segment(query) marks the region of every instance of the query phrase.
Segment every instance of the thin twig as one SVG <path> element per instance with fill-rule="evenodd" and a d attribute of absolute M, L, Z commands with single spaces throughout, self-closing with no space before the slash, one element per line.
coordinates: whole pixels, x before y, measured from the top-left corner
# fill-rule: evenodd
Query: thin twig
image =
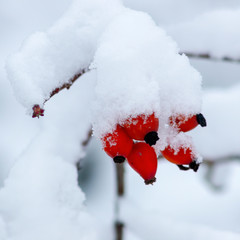
<path fill-rule="evenodd" d="M 92 126 L 88 131 L 88 133 L 86 139 L 83 141 L 82 141 L 81 145 L 84 147 L 86 147 L 90 141 L 92 136 L 93 131 L 92 130 Z"/>
<path fill-rule="evenodd" d="M 125 192 L 124 183 L 124 164 L 122 163 L 118 164 L 114 164 L 116 165 L 117 183 L 117 195 L 118 197 L 122 197 L 123 196 Z"/>
<path fill-rule="evenodd" d="M 57 88 L 51 92 L 49 98 L 44 101 L 45 104 L 51 97 L 52 97 L 56 94 L 60 92 L 61 90 L 65 89 L 69 90 L 67 89 L 71 89 L 70 88 L 77 79 L 87 72 L 90 71 L 89 68 L 87 68 L 80 71 L 80 72 L 76 74 L 66 83 L 65 83 L 61 86 Z"/>
<path fill-rule="evenodd" d="M 203 159 L 203 163 L 210 166 L 217 164 L 224 163 L 226 163 L 230 161 L 233 162 L 231 161 L 235 161 L 239 162 L 240 160 L 240 155 L 230 155 L 228 156 L 227 156 L 215 158 L 209 159 L 211 158 L 205 158 Z"/>
<path fill-rule="evenodd" d="M 78 73 L 76 74 L 69 80 L 61 86 L 53 90 L 50 94 L 49 98 L 45 99 L 43 103 L 43 105 L 51 98 L 56 94 L 60 92 L 61 90 L 65 89 L 69 89 L 77 79 L 85 73 L 91 70 L 88 68 L 84 69 L 83 69 Z M 33 112 L 32 111 L 32 116 L 33 118 L 38 117 L 39 119 L 39 116 L 44 116 L 44 109 L 40 107 L 40 105 L 39 104 L 35 104 L 32 108 Z"/>
<path fill-rule="evenodd" d="M 124 223 L 119 219 L 120 209 L 120 200 L 124 195 L 125 191 L 124 182 L 124 163 L 117 163 L 115 164 L 116 168 L 116 194 L 115 213 L 115 221 L 114 225 L 115 229 L 115 239 L 118 240 L 123 240 L 123 233 Z"/>
<path fill-rule="evenodd" d="M 226 156 L 214 158 L 203 158 L 202 165 L 212 166 L 215 165 L 223 163 L 227 163 L 231 161 L 232 162 L 240 162 L 240 155 L 228 155 L 230 156 Z M 165 159 L 161 154 L 158 158 L 158 160 L 163 160 Z"/>
<path fill-rule="evenodd" d="M 235 59 L 230 57 L 224 56 L 226 57 L 218 58 L 213 56 L 208 53 L 198 53 L 188 52 L 184 52 L 184 54 L 190 58 L 203 59 L 211 60 L 212 61 L 229 62 L 236 63 L 240 63 L 240 59 Z M 180 54 L 182 54 L 181 52 Z"/>

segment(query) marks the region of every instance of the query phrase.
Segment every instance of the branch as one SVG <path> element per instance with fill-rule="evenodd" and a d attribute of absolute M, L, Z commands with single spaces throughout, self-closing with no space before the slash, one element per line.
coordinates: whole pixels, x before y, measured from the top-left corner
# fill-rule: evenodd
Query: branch
<path fill-rule="evenodd" d="M 235 59 L 230 57 L 224 56 L 226 57 L 219 58 L 212 56 L 208 53 L 200 53 L 186 52 L 182 52 L 179 54 L 184 54 L 190 58 L 202 59 L 206 59 L 212 61 L 229 62 L 236 63 L 240 63 L 240 59 Z"/>
<path fill-rule="evenodd" d="M 206 165 L 210 167 L 214 165 L 215 165 L 223 163 L 227 163 L 231 161 L 232 162 L 240 162 L 240 155 L 229 155 L 227 156 L 215 158 L 203 158 L 203 162 L 200 164 Z M 158 158 L 158 160 L 163 160 L 165 159 L 161 154 Z"/>
<path fill-rule="evenodd" d="M 116 170 L 116 191 L 115 210 L 115 224 L 114 222 L 115 230 L 115 240 L 123 240 L 123 234 L 124 224 L 119 218 L 120 206 L 120 200 L 123 196 L 124 197 L 125 190 L 124 181 L 124 164 L 122 163 L 117 163 L 115 164 Z"/>
<path fill-rule="evenodd" d="M 70 88 L 77 79 L 90 70 L 89 68 L 85 68 L 87 69 L 83 69 L 78 73 L 73 76 L 73 77 L 61 86 L 57 88 L 51 92 L 49 98 L 44 100 L 43 105 L 51 98 L 56 94 L 57 94 L 64 89 L 70 89 Z M 35 104 L 32 109 L 33 109 L 33 113 L 32 116 L 33 118 L 37 117 L 44 116 L 44 109 L 40 108 L 39 104 Z"/>
<path fill-rule="evenodd" d="M 83 147 L 86 147 L 90 141 L 93 133 L 92 126 L 89 130 L 86 138 L 81 144 Z"/>
<path fill-rule="evenodd" d="M 222 163 L 226 163 L 230 161 L 232 162 L 234 161 L 238 161 L 236 162 L 240 161 L 240 155 L 231 155 L 223 157 L 208 159 L 210 158 L 205 158 L 203 161 L 203 163 L 209 166 L 210 166 Z"/>

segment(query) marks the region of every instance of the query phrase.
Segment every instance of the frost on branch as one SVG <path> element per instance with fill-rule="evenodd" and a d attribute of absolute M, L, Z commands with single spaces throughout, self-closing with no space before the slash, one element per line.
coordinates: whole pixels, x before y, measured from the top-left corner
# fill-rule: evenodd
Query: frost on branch
<path fill-rule="evenodd" d="M 9 59 L 7 65 L 7 72 L 16 96 L 20 103 L 24 105 L 31 114 L 34 105 L 43 106 L 44 102 L 59 88 L 72 83 L 72 78 L 77 75 L 87 70 L 93 58 L 99 37 L 106 25 L 121 9 L 120 5 L 117 0 L 93 0 L 89 1 L 75 0 L 63 17 L 57 22 L 47 32 L 37 32 L 25 40 L 20 50 Z"/>

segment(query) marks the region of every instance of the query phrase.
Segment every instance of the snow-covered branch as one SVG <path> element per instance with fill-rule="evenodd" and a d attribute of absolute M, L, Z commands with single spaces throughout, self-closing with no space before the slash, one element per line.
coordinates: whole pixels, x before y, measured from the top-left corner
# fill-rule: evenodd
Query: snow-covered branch
<path fill-rule="evenodd" d="M 230 57 L 220 57 L 222 58 L 215 57 L 207 53 L 200 53 L 188 52 L 184 52 L 184 54 L 190 58 L 202 59 L 206 59 L 212 61 L 220 61 L 225 62 L 240 63 L 240 57 L 239 59 L 235 59 Z"/>
<path fill-rule="evenodd" d="M 76 80 L 80 77 L 85 73 L 89 71 L 88 67 L 87 69 L 84 69 L 80 71 L 80 72 L 76 74 L 68 81 L 58 88 L 57 88 L 51 92 L 50 97 L 44 101 L 44 103 L 46 102 L 52 97 L 56 94 L 60 92 L 61 90 L 66 89 L 70 89 L 70 88 Z"/>

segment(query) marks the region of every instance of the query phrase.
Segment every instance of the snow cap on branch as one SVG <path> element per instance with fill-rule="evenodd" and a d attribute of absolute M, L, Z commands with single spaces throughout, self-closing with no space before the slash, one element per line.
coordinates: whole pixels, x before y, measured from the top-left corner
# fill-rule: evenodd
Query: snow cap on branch
<path fill-rule="evenodd" d="M 106 25 L 121 9 L 121 5 L 118 0 L 95 0 L 89 1 L 75 0 L 63 17 L 51 28 L 46 32 L 38 32 L 26 39 L 20 50 L 15 54 L 11 56 L 7 63 L 7 72 L 16 96 L 19 102 L 25 106 L 30 113 L 32 113 L 32 107 L 37 104 L 41 107 L 55 89 L 60 87 L 64 84 L 69 82 L 73 76 L 89 66 L 96 50 L 98 39 Z"/>
<path fill-rule="evenodd" d="M 166 123 L 170 115 L 179 112 L 186 114 L 191 114 L 199 112 L 201 107 L 201 76 L 190 64 L 186 56 L 178 54 L 178 49 L 176 44 L 162 29 L 158 27 L 148 15 L 144 13 L 135 11 L 126 9 L 110 23 L 100 40 L 99 44 L 92 67 L 97 69 L 97 75 L 96 98 L 93 107 L 94 134 L 100 137 L 115 128 L 116 123 L 120 123 L 130 116 L 135 116 L 139 114 L 150 114 L 154 112 Z"/>

